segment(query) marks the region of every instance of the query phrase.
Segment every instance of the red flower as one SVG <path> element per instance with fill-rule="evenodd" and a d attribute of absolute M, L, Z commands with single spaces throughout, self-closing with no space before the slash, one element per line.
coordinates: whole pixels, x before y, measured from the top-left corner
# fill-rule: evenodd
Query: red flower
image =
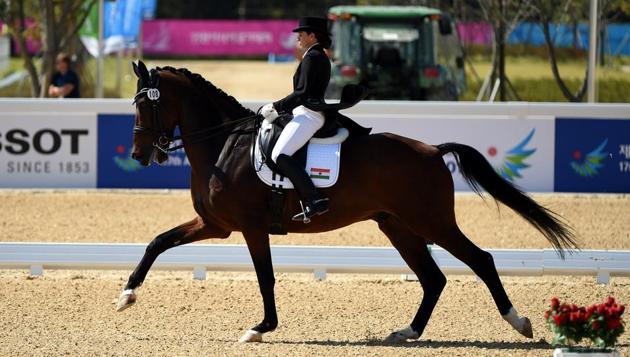
<path fill-rule="evenodd" d="M 594 320 L 591 325 L 592 327 L 592 329 L 596 330 L 600 328 L 600 323 L 598 321 Z"/>
<path fill-rule="evenodd" d="M 619 315 L 623 314 L 625 310 L 625 305 L 620 305 L 619 308 Z"/>
<path fill-rule="evenodd" d="M 578 306 L 576 304 L 572 304 L 571 307 L 571 311 L 576 312 L 574 311 L 578 311 Z"/>
<path fill-rule="evenodd" d="M 553 297 L 551 300 L 551 308 L 555 310 L 556 309 L 558 308 L 559 304 L 559 299 L 557 297 Z"/>
<path fill-rule="evenodd" d="M 605 310 L 606 310 L 606 306 L 603 304 L 599 304 L 601 305 L 597 305 L 597 314 L 599 315 L 603 315 Z"/>
<path fill-rule="evenodd" d="M 579 322 L 583 322 L 587 320 L 588 320 L 588 318 L 586 314 L 586 312 L 581 312 L 581 310 L 578 314 L 578 320 Z"/>
<path fill-rule="evenodd" d="M 606 301 L 606 305 L 608 306 L 612 306 L 615 302 L 615 299 L 611 296 L 609 296 Z"/>
<path fill-rule="evenodd" d="M 545 310 L 544 317 L 546 321 L 548 319 L 550 315 L 550 311 L 548 309 L 546 312 Z"/>
<path fill-rule="evenodd" d="M 607 308 L 605 309 L 604 310 L 604 316 L 607 318 L 611 316 L 612 314 L 612 308 Z"/>
<path fill-rule="evenodd" d="M 613 330 L 617 328 L 621 325 L 621 320 L 618 318 L 612 318 L 614 319 L 609 319 L 606 323 L 606 325 L 609 330 Z"/>
<path fill-rule="evenodd" d="M 585 314 L 584 319 L 586 320 L 590 319 L 593 314 L 594 311 L 587 311 Z"/>
<path fill-rule="evenodd" d="M 553 318 L 554 322 L 557 326 L 561 326 L 565 321 L 566 319 L 566 315 L 554 315 Z"/>
<path fill-rule="evenodd" d="M 586 310 L 587 312 L 588 313 L 592 315 L 592 313 L 596 310 L 596 306 L 594 305 L 589 306 Z"/>

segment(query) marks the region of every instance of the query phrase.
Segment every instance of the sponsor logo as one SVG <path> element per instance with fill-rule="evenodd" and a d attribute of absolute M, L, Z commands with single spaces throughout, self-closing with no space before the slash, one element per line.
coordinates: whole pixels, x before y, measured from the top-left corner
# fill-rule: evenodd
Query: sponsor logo
<path fill-rule="evenodd" d="M 585 155 L 579 150 L 575 150 L 572 154 L 574 160 L 569 163 L 574 172 L 583 177 L 592 177 L 598 175 L 600 171 L 604 166 L 603 162 L 607 155 L 604 150 L 608 142 L 608 138 L 606 138 L 594 149 Z"/>
<path fill-rule="evenodd" d="M 0 134 L 0 152 L 7 153 L 9 159 L 3 162 L 5 173 L 14 175 L 37 174 L 44 174 L 53 175 L 60 174 L 85 175 L 90 173 L 90 163 L 83 156 L 81 150 L 81 144 L 85 145 L 85 137 L 89 136 L 89 129 L 58 129 L 44 128 L 34 131 L 30 131 L 20 128 L 14 128 Z"/>
<path fill-rule="evenodd" d="M 80 137 L 89 135 L 88 129 L 65 129 L 57 130 L 46 128 L 34 132 L 31 138 L 29 131 L 22 129 L 12 129 L 7 131 L 4 136 L 0 132 L 0 150 L 15 155 L 24 155 L 32 150 L 39 154 L 46 155 L 57 153 L 65 140 L 69 140 L 69 154 L 74 155 L 78 155 L 80 151 Z"/>
<path fill-rule="evenodd" d="M 530 132 L 524 139 L 515 146 L 506 152 L 506 155 L 501 164 L 495 167 L 496 172 L 505 179 L 512 182 L 517 178 L 522 178 L 522 171 L 532 166 L 525 161 L 536 152 L 536 148 L 527 148 L 535 133 L 535 128 L 530 131 Z M 491 157 L 495 157 L 499 154 L 497 148 L 492 146 L 487 150 L 487 154 Z"/>
<path fill-rule="evenodd" d="M 115 150 L 117 154 L 112 159 L 117 167 L 126 172 L 137 172 L 145 168 L 141 166 L 138 161 L 132 158 L 131 155 L 132 147 L 127 148 L 123 145 L 117 145 Z M 190 164 L 183 149 L 180 149 L 168 154 L 168 160 L 160 165 L 162 166 L 190 166 Z"/>
<path fill-rule="evenodd" d="M 143 168 L 136 159 L 131 158 L 131 152 L 132 148 L 130 148 L 127 151 L 123 145 L 119 145 L 116 147 L 116 151 L 119 155 L 113 157 L 113 160 L 117 167 L 121 169 L 126 172 L 134 172 Z"/>

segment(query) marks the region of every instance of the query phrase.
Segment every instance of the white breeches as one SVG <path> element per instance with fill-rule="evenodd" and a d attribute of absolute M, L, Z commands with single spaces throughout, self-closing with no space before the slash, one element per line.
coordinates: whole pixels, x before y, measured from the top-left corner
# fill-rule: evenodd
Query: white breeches
<path fill-rule="evenodd" d="M 294 118 L 286 125 L 278 139 L 272 152 L 271 159 L 275 162 L 280 154 L 284 154 L 290 156 L 294 154 L 309 141 L 318 130 L 324 125 L 325 119 L 322 113 L 310 110 L 302 106 L 298 106 L 292 111 Z"/>

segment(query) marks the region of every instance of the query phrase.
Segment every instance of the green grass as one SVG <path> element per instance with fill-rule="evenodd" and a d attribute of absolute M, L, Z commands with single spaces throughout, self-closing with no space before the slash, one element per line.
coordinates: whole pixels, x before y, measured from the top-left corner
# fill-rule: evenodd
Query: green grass
<path fill-rule="evenodd" d="M 531 102 L 567 102 L 553 78 L 542 78 L 534 79 L 520 78 L 511 81 L 516 90 L 521 100 Z M 630 103 L 630 93 L 627 89 L 630 85 L 630 81 L 619 79 L 610 78 L 598 81 L 597 101 L 604 103 Z M 469 85 L 466 91 L 460 99 L 463 101 L 475 101 L 480 87 L 480 83 L 474 83 Z M 582 79 L 567 79 L 565 82 L 573 94 L 581 87 Z M 510 97 L 509 100 L 517 100 Z"/>
<path fill-rule="evenodd" d="M 548 61 L 543 59 L 531 57 L 506 58 L 506 60 L 506 73 L 510 79 L 528 79 L 553 78 L 551 67 Z M 586 73 L 587 63 L 583 60 L 578 59 L 558 62 L 558 66 L 560 74 L 563 79 L 583 79 Z M 610 66 L 598 66 L 596 72 L 599 79 L 617 78 L 630 81 L 630 69 L 624 71 L 624 66 L 628 66 L 625 60 L 614 60 Z M 482 78 L 488 73 L 491 68 L 491 62 L 487 59 L 478 57 L 474 57 L 470 59 L 475 70 Z M 466 73 L 471 74 L 469 65 Z"/>
<path fill-rule="evenodd" d="M 513 58 L 507 57 L 506 62 L 506 73 L 522 100 L 534 102 L 567 102 L 553 77 L 550 65 L 546 59 L 534 57 L 519 57 Z M 608 66 L 598 66 L 596 72 L 597 80 L 598 102 L 630 102 L 630 93 L 627 89 L 630 85 L 630 59 L 621 57 L 613 60 Z M 560 75 L 573 93 L 579 89 L 585 77 L 586 63 L 583 59 L 562 60 L 558 64 Z M 460 100 L 474 101 L 481 86 L 481 82 L 477 81 L 473 74 L 470 64 L 467 62 L 466 69 L 468 88 Z M 471 58 L 472 66 L 482 80 L 491 69 L 491 63 L 486 59 L 478 55 Z"/>

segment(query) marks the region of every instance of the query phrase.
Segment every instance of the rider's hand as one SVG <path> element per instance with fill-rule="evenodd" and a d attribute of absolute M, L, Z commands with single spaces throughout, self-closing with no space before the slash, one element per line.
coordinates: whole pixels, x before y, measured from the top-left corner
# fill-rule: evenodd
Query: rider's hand
<path fill-rule="evenodd" d="M 264 105 L 261 109 L 260 113 L 264 118 L 264 119 L 270 123 L 271 123 L 278 117 L 278 113 L 274 107 L 272 103 L 271 103 Z"/>

